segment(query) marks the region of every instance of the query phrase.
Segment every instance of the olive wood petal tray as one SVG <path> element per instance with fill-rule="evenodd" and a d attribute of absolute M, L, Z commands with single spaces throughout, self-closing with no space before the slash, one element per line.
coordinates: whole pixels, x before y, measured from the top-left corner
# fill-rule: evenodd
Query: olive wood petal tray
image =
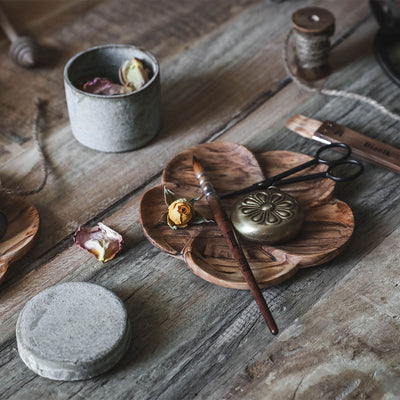
<path fill-rule="evenodd" d="M 179 154 L 168 163 L 163 173 L 162 184 L 149 189 L 142 197 L 140 207 L 140 219 L 145 235 L 154 246 L 173 256 L 184 260 L 190 269 L 198 276 L 212 283 L 231 288 L 244 289 L 248 288 L 216 224 L 212 223 L 190 226 L 184 229 L 172 230 L 164 223 L 160 222 L 160 215 L 167 210 L 163 197 L 164 185 L 180 197 L 192 198 L 202 194 L 192 168 L 193 155 L 200 159 L 217 192 L 222 195 L 274 175 L 311 159 L 308 155 L 286 151 L 272 151 L 263 153 L 256 156 L 243 146 L 233 143 L 216 142 L 198 145 Z M 267 287 L 281 282 L 292 276 L 298 269 L 322 264 L 332 259 L 342 251 L 351 237 L 354 229 L 354 217 L 349 205 L 333 197 L 335 183 L 327 178 L 284 186 L 280 188 L 297 199 L 304 209 L 305 215 L 305 224 L 298 237 L 281 245 L 270 246 L 251 242 L 245 239 L 240 240 L 253 272 L 260 287 Z M 212 218 L 206 200 L 202 197 L 194 206 L 204 216 Z M 225 211 L 230 215 L 237 198 L 222 200 Z M 298 174 L 307 174 L 324 170 L 327 166 L 317 165 Z"/>
<path fill-rule="evenodd" d="M 33 245 L 39 226 L 39 214 L 34 206 L 24 199 L 4 193 L 0 193 L 0 209 L 6 216 L 8 220 L 8 227 L 5 235 L 0 241 L 0 284 L 4 279 L 9 265 L 24 256 Z"/>

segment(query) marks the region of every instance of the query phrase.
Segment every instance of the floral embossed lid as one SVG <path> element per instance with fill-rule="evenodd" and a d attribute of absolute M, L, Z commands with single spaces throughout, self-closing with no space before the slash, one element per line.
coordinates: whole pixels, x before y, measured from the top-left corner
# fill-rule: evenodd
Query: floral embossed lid
<path fill-rule="evenodd" d="M 232 222 L 236 230 L 243 236 L 250 240 L 271 244 L 282 243 L 294 238 L 298 234 L 302 227 L 304 220 L 304 213 L 297 200 L 288 194 L 280 191 L 279 189 L 272 187 L 266 190 L 261 190 L 250 193 L 239 199 L 235 205 L 231 216 Z"/>

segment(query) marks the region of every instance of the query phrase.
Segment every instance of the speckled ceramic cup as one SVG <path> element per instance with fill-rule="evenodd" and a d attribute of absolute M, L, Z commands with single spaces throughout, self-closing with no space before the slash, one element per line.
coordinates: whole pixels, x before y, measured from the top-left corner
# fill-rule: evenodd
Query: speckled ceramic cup
<path fill-rule="evenodd" d="M 69 60 L 65 67 L 64 78 L 67 106 L 73 135 L 81 144 L 96 150 L 106 152 L 121 152 L 136 149 L 144 145 L 154 138 L 159 131 L 161 114 L 160 81 L 160 71 L 157 59 L 150 53 L 132 45 L 118 44 L 112 44 L 93 47 L 77 54 Z M 150 80 L 144 87 L 131 93 L 118 95 L 102 95 L 87 93 L 80 89 L 83 83 L 96 77 L 108 77 L 118 84 L 119 80 L 118 75 L 120 65 L 133 57 L 139 59 L 150 71 Z"/>

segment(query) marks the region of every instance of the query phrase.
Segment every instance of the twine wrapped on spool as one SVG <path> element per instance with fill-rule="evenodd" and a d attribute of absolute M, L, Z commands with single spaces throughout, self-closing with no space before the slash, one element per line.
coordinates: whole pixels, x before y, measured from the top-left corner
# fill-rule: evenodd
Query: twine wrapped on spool
<path fill-rule="evenodd" d="M 330 67 L 328 61 L 330 50 L 330 38 L 333 34 L 335 29 L 335 20 L 333 14 L 329 11 L 325 9 L 316 7 L 308 7 L 297 10 L 293 15 L 292 20 L 293 28 L 292 33 L 295 39 L 295 47 L 297 70 L 296 74 L 306 81 L 312 81 L 320 79 L 330 74 Z"/>

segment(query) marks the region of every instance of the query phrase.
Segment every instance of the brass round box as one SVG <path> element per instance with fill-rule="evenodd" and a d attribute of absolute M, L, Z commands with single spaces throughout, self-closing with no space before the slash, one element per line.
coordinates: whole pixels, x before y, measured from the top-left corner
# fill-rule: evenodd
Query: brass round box
<path fill-rule="evenodd" d="M 232 223 L 237 231 L 243 236 L 249 240 L 271 244 L 283 243 L 295 237 L 302 228 L 304 220 L 304 212 L 296 199 L 286 193 L 282 192 L 277 188 L 269 188 L 266 190 L 261 190 L 249 193 L 240 199 L 235 205 L 231 217 Z"/>

